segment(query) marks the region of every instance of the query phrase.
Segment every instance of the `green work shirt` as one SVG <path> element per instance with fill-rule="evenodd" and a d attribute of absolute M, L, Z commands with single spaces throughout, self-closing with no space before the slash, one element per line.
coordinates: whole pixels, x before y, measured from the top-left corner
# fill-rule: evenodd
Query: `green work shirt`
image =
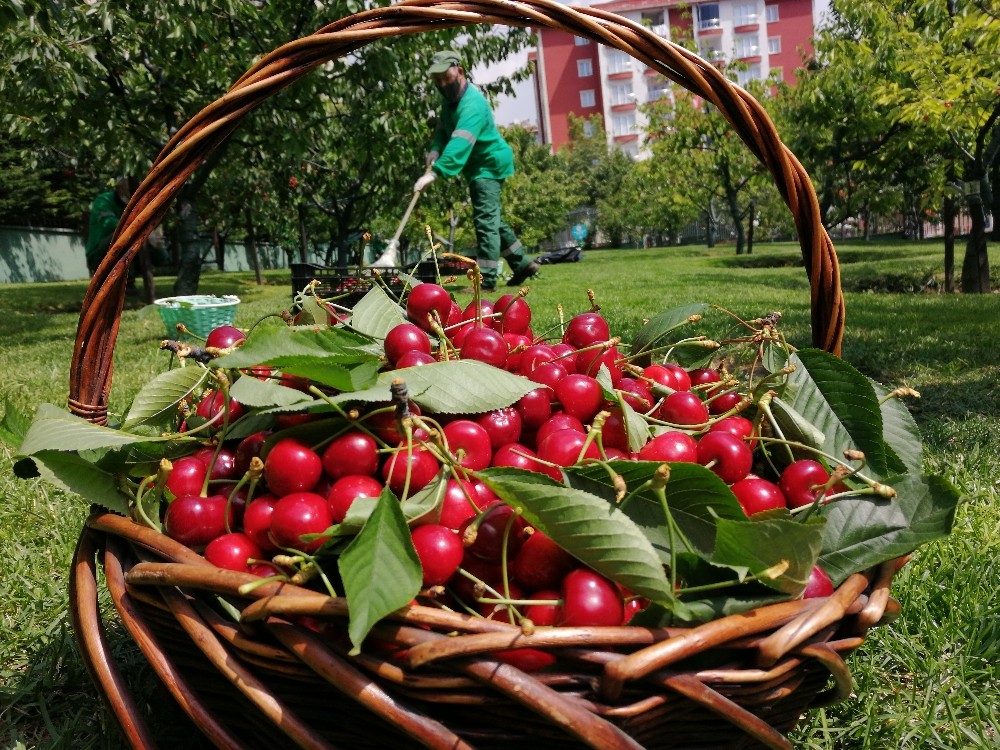
<path fill-rule="evenodd" d="M 103 258 L 110 247 L 111 239 L 123 212 L 124 207 L 114 191 L 108 191 L 97 196 L 92 203 L 89 219 L 87 240 L 85 252 L 86 258 Z"/>
<path fill-rule="evenodd" d="M 513 152 L 496 127 L 490 106 L 480 91 L 470 83 L 457 103 L 443 102 L 431 148 L 440 154 L 432 168 L 438 176 L 451 177 L 462 173 L 468 181 L 483 179 L 504 180 L 514 173 Z"/>

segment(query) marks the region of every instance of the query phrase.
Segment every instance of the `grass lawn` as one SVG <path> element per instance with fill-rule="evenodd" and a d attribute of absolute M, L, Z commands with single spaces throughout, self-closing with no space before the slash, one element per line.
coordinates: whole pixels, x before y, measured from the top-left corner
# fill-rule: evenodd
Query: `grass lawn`
<path fill-rule="evenodd" d="M 909 385 L 923 394 L 912 408 L 925 437 L 927 466 L 949 477 L 964 494 L 952 537 L 922 548 L 897 579 L 894 591 L 904 613 L 896 623 L 874 630 L 862 650 L 850 658 L 857 694 L 841 705 L 808 714 L 793 738 L 803 748 L 986 748 L 1000 745 L 1000 601 L 999 597 L 1000 457 L 995 436 L 1000 433 L 1000 363 L 995 339 L 1000 327 L 1000 297 L 910 293 L 940 275 L 942 248 L 938 243 L 856 243 L 839 245 L 848 316 L 843 356 L 872 378 L 891 385 Z M 87 502 L 37 482 L 13 478 L 10 447 L 0 447 L 0 748 L 122 748 L 122 743 L 76 652 L 68 617 L 67 576 L 73 546 L 87 512 Z M 675 305 L 700 301 L 717 303 L 749 319 L 779 309 L 786 334 L 798 346 L 810 344 L 808 285 L 795 245 L 758 245 L 753 256 L 736 258 L 731 247 L 593 251 L 581 263 L 545 267 L 530 296 L 536 333 L 557 327 L 560 303 L 567 317 L 589 306 L 586 290 L 592 288 L 615 333 L 628 341 L 646 318 Z M 31 410 L 39 403 L 65 404 L 76 321 L 85 289 L 82 282 L 0 286 L 0 397 Z M 131 309 L 124 313 L 116 351 L 111 411 L 123 411 L 139 385 L 165 366 L 167 355 L 156 349 L 165 332 L 156 311 Z M 236 324 L 245 325 L 288 304 L 291 290 L 287 272 L 267 272 L 267 285 L 256 287 L 251 274 L 205 273 L 200 292 L 237 294 L 243 299 Z M 184 718 L 165 706 L 127 635 L 112 628 L 109 639 L 121 658 L 134 665 L 128 672 L 164 746 L 192 740 Z M 160 279 L 165 294 L 172 280 Z"/>

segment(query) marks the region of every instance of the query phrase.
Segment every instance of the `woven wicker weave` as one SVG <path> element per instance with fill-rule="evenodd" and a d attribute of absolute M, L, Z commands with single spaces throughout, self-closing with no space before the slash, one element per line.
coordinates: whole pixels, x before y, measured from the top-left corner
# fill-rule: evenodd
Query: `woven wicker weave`
<path fill-rule="evenodd" d="M 169 691 L 210 741 L 220 747 L 365 747 L 508 748 L 519 742 L 556 748 L 790 748 L 785 736 L 806 709 L 847 697 L 852 681 L 842 657 L 862 644 L 867 630 L 899 612 L 888 590 L 898 562 L 847 579 L 831 598 L 781 603 L 688 629 L 553 628 L 528 636 L 512 626 L 414 605 L 376 627 L 376 640 L 408 651 L 347 657 L 347 646 L 292 623 L 304 615 L 333 623 L 346 622 L 346 602 L 290 585 L 268 584 L 246 598 L 237 589 L 252 577 L 215 568 L 193 552 L 125 518 L 95 510 L 79 540 L 71 586 L 72 615 L 82 653 L 128 740 L 135 748 L 156 746 L 108 650 L 97 600 L 97 564 L 101 564 L 119 617 Z M 794 216 L 811 285 L 813 344 L 838 354 L 845 323 L 836 253 L 822 225 L 812 183 L 757 102 L 708 63 L 633 22 L 605 12 L 547 1 L 458 3 L 414 0 L 348 17 L 270 53 L 218 100 L 191 119 L 166 146 L 128 205 L 111 249 L 87 290 L 71 370 L 70 408 L 95 423 L 105 423 L 112 357 L 125 291 L 125 270 L 183 182 L 257 104 L 321 64 L 383 37 L 475 23 L 557 28 L 622 50 L 720 108 L 749 149 L 765 164 Z M 518 645 L 551 650 L 560 657 L 555 669 L 530 676 L 490 655 Z M 220 598 L 244 613 L 239 626 L 221 614 Z"/>

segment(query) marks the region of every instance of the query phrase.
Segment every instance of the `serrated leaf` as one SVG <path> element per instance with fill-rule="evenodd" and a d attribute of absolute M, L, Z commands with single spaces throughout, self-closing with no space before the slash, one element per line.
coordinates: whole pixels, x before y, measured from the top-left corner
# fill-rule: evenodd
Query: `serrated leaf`
<path fill-rule="evenodd" d="M 347 366 L 333 362 L 329 358 L 312 356 L 284 356 L 272 361 L 284 373 L 305 378 L 341 391 L 355 391 L 367 388 L 376 382 L 378 371 L 382 365 L 381 360 L 363 353 L 366 360 L 353 361 Z"/>
<path fill-rule="evenodd" d="M 666 489 L 669 510 L 684 538 L 681 542 L 691 545 L 691 551 L 706 559 L 710 558 L 715 548 L 717 525 L 720 519 L 745 519 L 745 515 L 729 488 L 711 471 L 697 464 L 685 463 L 671 463 Z M 648 489 L 643 489 L 643 485 L 651 479 L 661 464 L 657 462 L 634 461 L 616 461 L 609 464 L 622 478 L 630 493 L 618 507 L 641 529 L 665 563 L 671 561 L 670 535 L 659 499 Z M 613 485 L 606 471 L 598 464 L 565 469 L 570 484 L 574 483 L 577 476 L 606 487 L 604 497 L 613 497 Z M 682 545 L 678 552 L 685 551 Z"/>
<path fill-rule="evenodd" d="M 3 415 L 0 421 L 0 439 L 13 447 L 21 444 L 30 428 L 31 418 L 30 414 L 12 401 L 4 398 L 3 405 Z"/>
<path fill-rule="evenodd" d="M 906 469 L 890 454 L 882 437 L 882 415 L 874 389 L 869 379 L 843 360 L 822 350 L 808 349 L 797 352 L 791 360 L 797 367 L 789 376 L 780 398 L 822 432 L 825 438 L 823 449 L 829 455 L 840 457 L 845 449 L 856 449 L 865 452 L 867 464 L 866 473 L 881 479 Z"/>
<path fill-rule="evenodd" d="M 44 450 L 61 451 L 74 451 L 121 446 L 139 442 L 149 441 L 148 437 L 136 436 L 119 430 L 98 426 L 54 406 L 43 403 L 38 409 L 34 420 L 18 451 L 20 455 L 30 456 Z"/>
<path fill-rule="evenodd" d="M 910 474 L 891 483 L 897 494 L 895 498 L 883 499 L 870 496 L 849 496 L 821 507 L 820 512 L 827 520 L 820 563 L 836 585 L 850 575 L 891 559 L 907 554 L 922 544 L 947 535 L 951 530 L 960 494 L 946 479 L 936 476 L 922 477 Z"/>
<path fill-rule="evenodd" d="M 909 472 L 918 475 L 922 473 L 923 457 L 923 449 L 919 429 L 910 412 L 902 400 L 894 397 L 883 400 L 889 391 L 882 385 L 872 382 L 876 395 L 880 402 L 880 407 L 883 420 L 883 437 L 888 447 Z"/>
<path fill-rule="evenodd" d="M 376 285 L 371 288 L 353 308 L 350 324 L 353 329 L 372 338 L 382 340 L 392 328 L 401 323 L 408 322 L 403 309 L 393 301 L 380 286 Z"/>
<path fill-rule="evenodd" d="M 57 451 L 44 450 L 33 454 L 29 460 L 33 461 L 43 479 L 65 490 L 81 496 L 85 502 L 97 504 L 107 509 L 124 515 L 128 513 L 128 505 L 124 497 L 118 492 L 114 475 L 99 468 L 89 461 L 75 454 Z"/>
<path fill-rule="evenodd" d="M 386 489 L 359 533 L 338 558 L 338 566 L 348 603 L 350 615 L 348 630 L 352 645 L 352 654 L 359 654 L 361 645 L 371 628 L 385 616 L 407 605 L 419 592 L 422 582 L 422 572 L 399 501 Z"/>
<path fill-rule="evenodd" d="M 273 406 L 284 406 L 313 401 L 312 397 L 299 390 L 281 385 L 277 382 L 269 379 L 263 380 L 247 375 L 237 378 L 230 388 L 230 396 L 242 404 L 249 407 L 258 408 Z"/>
<path fill-rule="evenodd" d="M 682 337 L 670 337 L 671 333 L 689 323 L 691 316 L 700 315 L 710 306 L 706 303 L 694 303 L 662 312 L 654 317 L 637 333 L 632 342 L 631 350 L 632 360 L 635 364 L 641 365 L 650 364 L 650 355 L 635 356 L 665 346 Z"/>
<path fill-rule="evenodd" d="M 123 425 L 125 429 L 141 424 L 160 423 L 175 414 L 177 405 L 205 382 L 209 374 L 207 369 L 194 365 L 175 369 L 159 374 L 146 384 L 136 396 Z"/>
<path fill-rule="evenodd" d="M 367 338 L 346 329 L 323 326 L 300 326 L 296 327 L 267 328 L 253 332 L 237 350 L 212 361 L 212 366 L 238 369 L 261 365 L 267 365 L 281 368 L 284 361 L 299 361 L 303 358 L 313 358 L 345 367 L 374 359 L 373 355 L 362 349 L 372 342 Z"/>
<path fill-rule="evenodd" d="M 766 520 L 758 521 L 723 519 L 718 522 L 715 551 L 711 561 L 735 568 L 744 567 L 758 578 L 759 583 L 791 596 L 797 596 L 803 591 L 821 550 L 825 521 L 819 518 L 813 518 L 803 523 L 790 520 Z M 781 563 L 787 563 L 787 569 L 772 578 L 764 573 Z"/>
<path fill-rule="evenodd" d="M 770 409 L 784 438 L 788 440 L 795 441 L 819 450 L 824 448 L 826 438 L 822 431 L 817 428 L 795 409 L 779 398 L 774 398 L 770 404 Z"/>
<path fill-rule="evenodd" d="M 451 471 L 445 466 L 433 481 L 401 503 L 402 512 L 408 526 L 419 520 L 425 523 L 437 523 Z M 338 535 L 346 535 L 358 533 L 381 499 L 375 498 L 357 497 L 351 504 L 345 517 L 338 530 Z"/>
<path fill-rule="evenodd" d="M 624 398 L 621 393 L 616 393 L 616 400 L 622 413 L 630 450 L 636 452 L 642 448 L 650 438 L 650 425 Z"/>
<path fill-rule="evenodd" d="M 549 536 L 561 547 L 598 572 L 652 601 L 673 602 L 674 596 L 657 553 L 643 533 L 624 513 L 601 497 L 559 484 L 546 475 L 510 468 L 494 468 L 480 472 L 481 478 L 504 502 L 520 511 L 527 522 Z"/>
<path fill-rule="evenodd" d="M 538 387 L 537 383 L 522 377 L 474 360 L 462 360 L 435 363 L 380 374 L 377 387 L 384 387 L 387 391 L 390 383 L 397 378 L 403 379 L 407 386 L 410 398 L 430 412 L 452 414 L 476 414 L 510 406 L 531 390 Z"/>

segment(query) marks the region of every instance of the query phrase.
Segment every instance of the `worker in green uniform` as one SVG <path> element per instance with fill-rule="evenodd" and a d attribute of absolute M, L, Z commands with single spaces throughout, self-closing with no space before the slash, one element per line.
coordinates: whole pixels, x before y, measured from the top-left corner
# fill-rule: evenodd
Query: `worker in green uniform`
<path fill-rule="evenodd" d="M 428 171 L 416 181 L 414 192 L 420 192 L 437 177 L 452 177 L 461 173 L 468 182 L 477 244 L 477 259 L 483 278 L 483 289 L 495 290 L 499 261 L 502 256 L 512 269 L 513 275 L 507 286 L 518 286 L 538 272 L 539 265 L 525 255 L 523 246 L 507 223 L 502 220 L 500 198 L 504 180 L 514 173 L 513 152 L 497 129 L 490 106 L 480 91 L 467 80 L 459 55 L 455 51 L 447 50 L 435 54 L 428 72 L 442 97 L 443 104 L 427 159 Z"/>
<path fill-rule="evenodd" d="M 89 217 L 85 254 L 88 270 L 92 276 L 109 250 L 112 238 L 121 216 L 138 183 L 134 177 L 119 177 L 113 189 L 97 195 L 92 202 Z M 127 293 L 131 296 L 137 294 L 135 287 L 135 272 L 134 265 L 130 264 L 127 274 Z"/>

